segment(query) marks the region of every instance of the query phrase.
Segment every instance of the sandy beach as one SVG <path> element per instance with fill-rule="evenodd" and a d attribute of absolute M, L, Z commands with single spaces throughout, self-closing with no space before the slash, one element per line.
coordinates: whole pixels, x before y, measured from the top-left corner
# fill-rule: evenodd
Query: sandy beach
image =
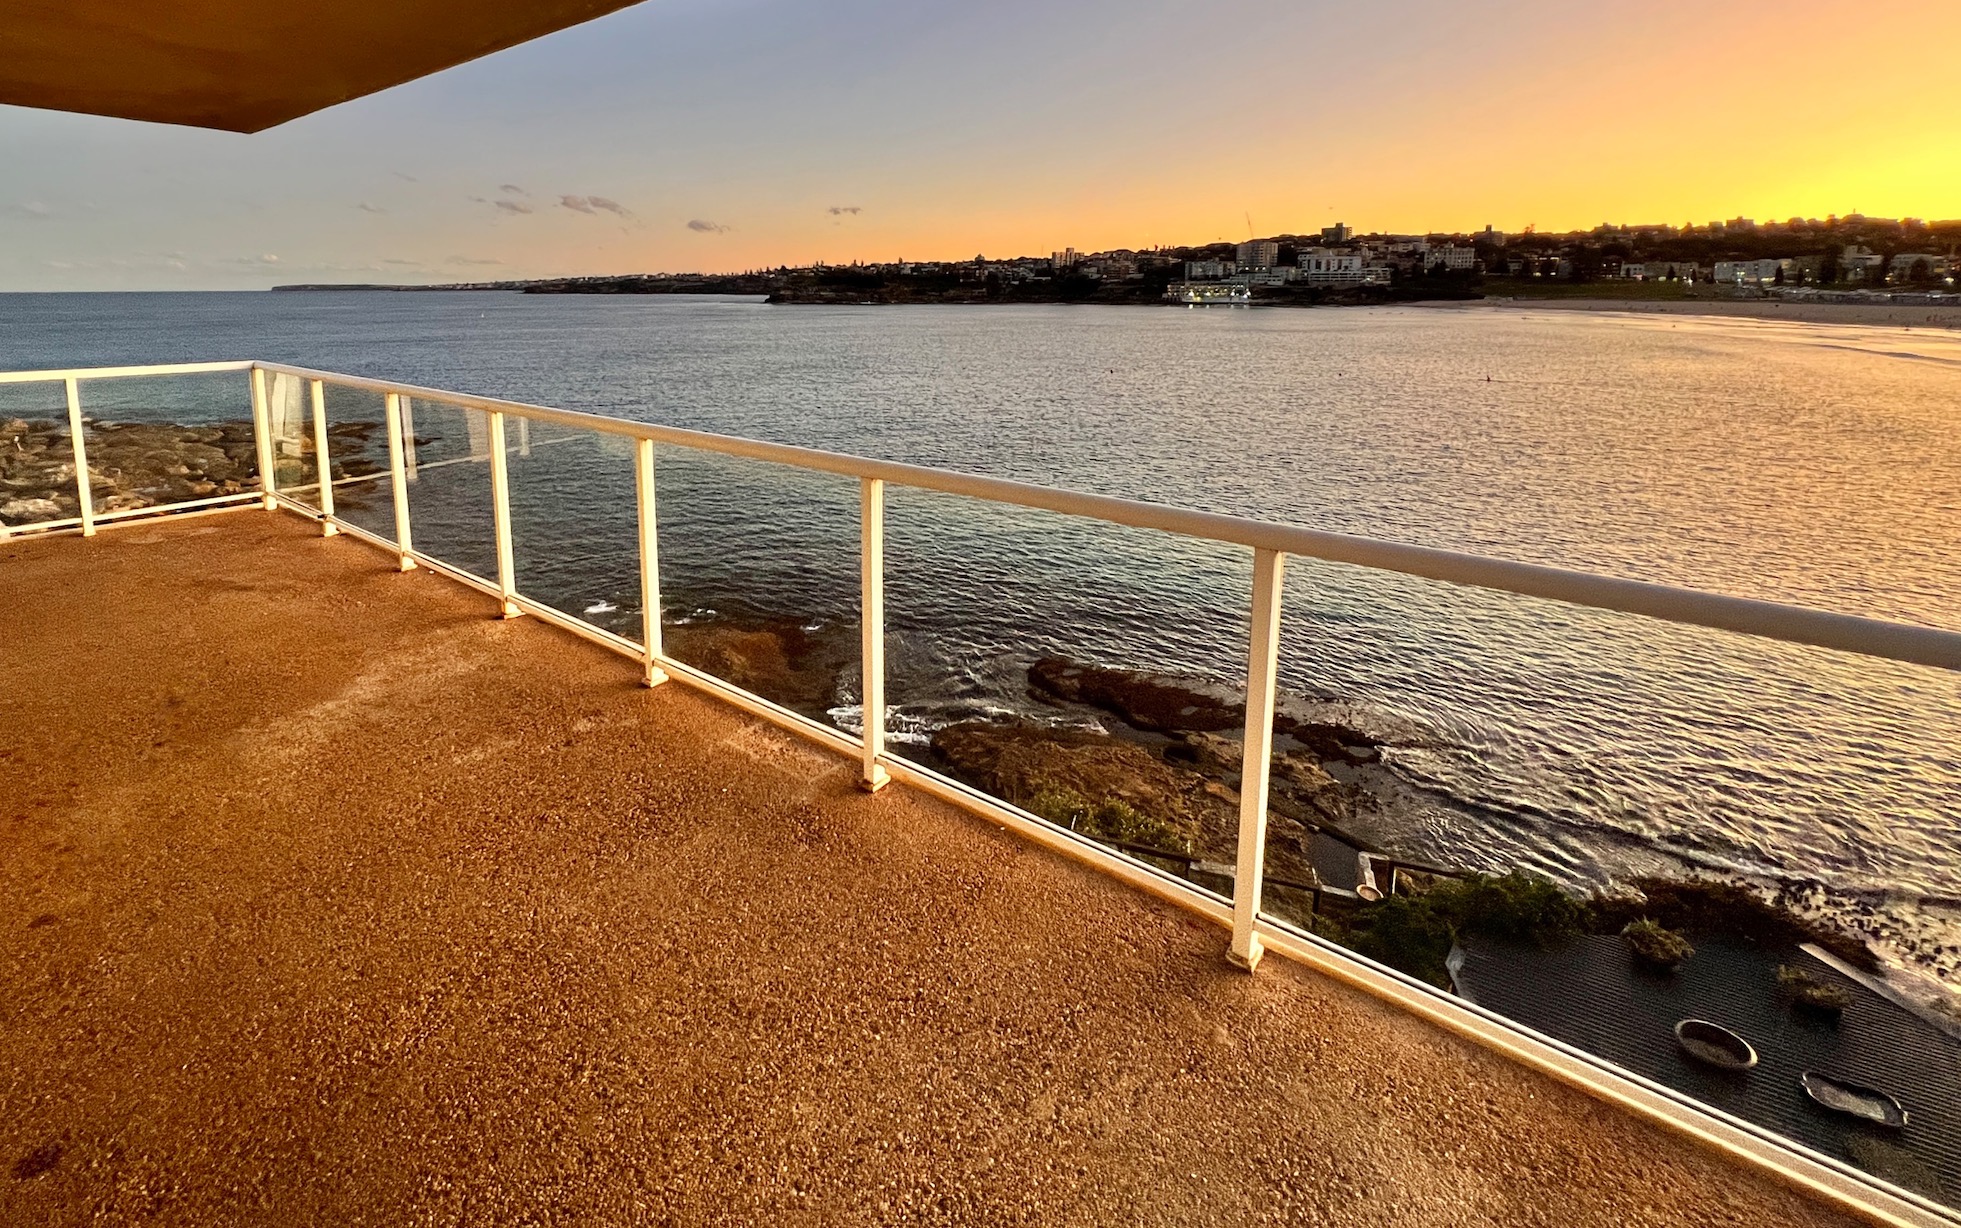
<path fill-rule="evenodd" d="M 1667 300 L 1566 298 L 1536 299 L 1492 297 L 1468 302 L 1435 302 L 1421 305 L 1449 309 L 1582 311 L 1695 316 L 1725 316 L 1815 323 L 1872 325 L 1880 327 L 1961 329 L 1961 307 L 1947 306 L 1804 302 L 1768 299 L 1695 299 Z"/>

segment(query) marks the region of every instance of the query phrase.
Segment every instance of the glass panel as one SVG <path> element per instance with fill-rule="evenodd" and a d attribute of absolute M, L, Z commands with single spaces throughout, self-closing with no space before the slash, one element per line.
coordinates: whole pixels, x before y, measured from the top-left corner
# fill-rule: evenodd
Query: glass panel
<path fill-rule="evenodd" d="M 853 723 L 859 665 L 858 483 L 854 480 L 682 448 L 657 447 L 659 546 L 667 655 L 809 717 L 849 728 Z"/>
<path fill-rule="evenodd" d="M 418 551 L 494 583 L 498 575 L 490 477 L 490 443 L 488 417 L 484 412 L 435 401 L 402 397 L 401 401 L 413 544 Z"/>
<path fill-rule="evenodd" d="M 318 472 L 310 382 L 301 378 L 281 373 L 267 373 L 266 378 L 268 427 L 272 442 L 276 491 L 312 510 L 319 511 Z"/>
<path fill-rule="evenodd" d="M 1245 646 L 1249 623 L 1251 551 L 915 490 L 893 490 L 888 511 L 888 690 L 893 750 L 1079 833 L 1230 896 L 1236 861 Z M 1274 872 L 1303 874 L 1280 849 Z"/>
<path fill-rule="evenodd" d="M 324 389 L 328 426 L 328 454 L 334 483 L 336 517 L 393 543 L 396 538 L 389 468 L 384 397 L 380 393 L 329 384 Z"/>
<path fill-rule="evenodd" d="M 155 507 L 248 492 L 259 487 L 248 377 L 242 371 L 81 381 L 79 386 L 94 508 L 98 514 Z"/>
<path fill-rule="evenodd" d="M 1961 1188 L 1961 1018 L 1953 989 L 1961 970 L 1961 681 L 1950 673 L 1336 566 L 1296 563 L 1283 639 L 1282 690 L 1316 723 L 1294 726 L 1288 739 L 1326 780 L 1328 827 L 1350 846 L 1348 878 L 1330 857 L 1310 898 L 1268 896 L 1269 913 L 1898 1184 L 1951 1199 Z M 1887 1133 L 1814 1103 L 1800 1083 L 1807 1070 L 1833 1076 L 1898 1099 L 1914 1125 Z M 1756 1066 L 1745 1079 L 1720 1067 L 1730 1047 Z M 1677 1040 L 1681 1020 L 1704 1020 L 1723 1029 Z"/>
<path fill-rule="evenodd" d="M 512 416 L 505 421 L 517 589 L 527 598 L 638 642 L 642 638 L 633 440 L 535 422 Z"/>
<path fill-rule="evenodd" d="M 0 524 L 15 527 L 79 517 L 64 384 L 54 383 L 0 384 Z"/>

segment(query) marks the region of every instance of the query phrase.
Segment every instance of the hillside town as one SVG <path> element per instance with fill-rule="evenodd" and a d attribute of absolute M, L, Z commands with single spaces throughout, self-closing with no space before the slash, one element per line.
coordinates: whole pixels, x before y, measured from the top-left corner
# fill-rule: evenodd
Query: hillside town
<path fill-rule="evenodd" d="M 1488 225 L 1478 231 L 1428 234 L 1360 233 L 1346 223 L 1237 242 L 1081 251 L 1065 246 L 1045 256 L 826 263 L 719 274 L 652 273 L 379 288 L 513 290 L 531 293 L 761 293 L 781 302 L 1212 302 L 1311 305 L 1544 294 L 1569 285 L 1636 297 L 1684 293 L 1952 304 L 1961 270 L 1961 223 L 1852 216 L 1761 222 L 1743 218 L 1688 225 L 1602 225 L 1586 232 L 1509 234 Z M 280 289 L 356 288 L 341 286 L 289 286 Z"/>

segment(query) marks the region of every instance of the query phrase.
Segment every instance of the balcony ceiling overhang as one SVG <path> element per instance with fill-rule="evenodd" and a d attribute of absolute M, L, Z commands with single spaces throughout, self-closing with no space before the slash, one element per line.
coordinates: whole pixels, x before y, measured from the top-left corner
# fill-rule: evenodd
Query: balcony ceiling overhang
<path fill-rule="evenodd" d="M 447 68 L 629 6 L 638 0 L 13 0 L 0 8 L 0 103 L 250 133 Z"/>

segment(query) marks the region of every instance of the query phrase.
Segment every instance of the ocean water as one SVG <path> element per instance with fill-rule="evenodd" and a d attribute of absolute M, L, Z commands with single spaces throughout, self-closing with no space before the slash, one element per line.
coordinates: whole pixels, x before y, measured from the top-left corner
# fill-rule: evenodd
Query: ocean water
<path fill-rule="evenodd" d="M 1961 626 L 1961 337 L 1939 331 L 1485 308 L 1270 311 L 1078 307 L 773 308 L 752 300 L 352 293 L 0 296 L 0 369 L 255 357 L 1951 628 Z M 1397 737 L 1389 761 L 1409 792 L 1368 833 L 1406 855 L 1490 868 L 1522 865 L 1580 884 L 1641 872 L 1715 870 L 1822 883 L 1882 941 L 1929 956 L 1952 977 L 1961 938 L 1961 678 L 1946 673 L 1300 560 L 1288 566 L 1282 689 L 1338 700 Z M 1250 560 L 1242 550 L 897 489 L 888 502 L 891 698 L 902 737 L 975 713 L 1034 711 L 1021 671 L 1045 652 L 1232 680 L 1243 676 Z M 837 629 L 856 616 L 856 487 L 852 482 L 662 449 L 662 564 L 670 620 L 759 613 Z M 513 463 L 521 586 L 565 608 L 631 629 L 635 616 L 630 458 L 616 446 L 539 431 L 534 455 Z M 488 572 L 488 498 L 478 466 L 455 466 L 418 490 L 417 544 Z M 241 382 L 189 394 L 151 382 L 84 392 L 101 417 L 237 415 Z M 456 450 L 465 428 L 428 405 L 416 425 Z M 378 418 L 379 406 L 342 397 L 335 413 Z"/>

